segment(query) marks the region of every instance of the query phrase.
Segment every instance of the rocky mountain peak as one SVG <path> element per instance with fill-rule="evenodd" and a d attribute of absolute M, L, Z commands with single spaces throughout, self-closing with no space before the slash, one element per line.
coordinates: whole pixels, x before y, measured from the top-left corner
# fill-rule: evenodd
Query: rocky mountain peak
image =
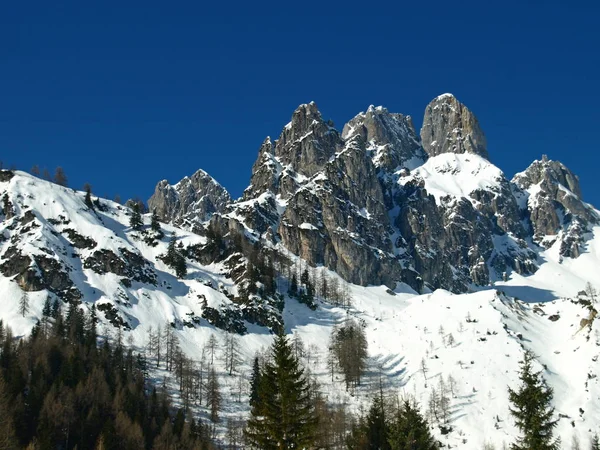
<path fill-rule="evenodd" d="M 524 171 L 515 175 L 512 182 L 525 192 L 527 200 L 527 207 L 529 218 L 533 231 L 533 239 L 540 245 L 547 248 L 552 246 L 558 241 L 560 245 L 559 252 L 561 256 L 574 257 L 579 256 L 581 244 L 585 241 L 585 233 L 591 230 L 591 226 L 597 224 L 599 220 L 597 213 L 588 205 L 582 201 L 578 177 L 560 162 L 549 160 L 545 154 L 541 160 L 536 160 Z"/>
<path fill-rule="evenodd" d="M 411 117 L 396 113 L 391 113 L 384 107 L 370 105 L 366 113 L 362 112 L 349 121 L 343 128 L 342 138 L 346 140 L 359 135 L 367 145 L 367 150 L 371 153 L 375 166 L 388 172 L 392 172 L 405 167 L 411 169 L 423 163 L 427 156 L 421 146 L 419 138 L 414 128 Z"/>
<path fill-rule="evenodd" d="M 565 165 L 558 161 L 550 160 L 547 155 L 543 155 L 541 160 L 536 160 L 524 171 L 515 175 L 513 181 L 524 189 L 529 189 L 532 185 L 536 185 L 542 182 L 549 184 L 561 185 L 566 188 L 581 199 L 582 197 L 578 176 L 568 169 Z"/>
<path fill-rule="evenodd" d="M 281 164 L 296 172 L 309 177 L 321 170 L 329 159 L 342 145 L 342 140 L 330 121 L 325 122 L 315 103 L 301 104 L 294 112 L 291 120 L 284 128 L 279 138 L 276 142 L 274 155 L 278 158 Z"/>
<path fill-rule="evenodd" d="M 162 221 L 179 225 L 185 225 L 192 228 L 208 220 L 216 212 L 223 212 L 231 200 L 229 193 L 212 177 L 204 171 L 200 169 L 191 176 L 184 178 L 175 185 L 171 185 L 167 180 L 163 180 L 158 183 L 153 194 L 148 201 L 149 210 L 156 212 Z"/>
<path fill-rule="evenodd" d="M 430 157 L 445 153 L 473 153 L 489 159 L 486 140 L 485 136 L 475 115 L 452 94 L 443 94 L 432 100 L 426 108 L 421 133 L 423 147 Z"/>

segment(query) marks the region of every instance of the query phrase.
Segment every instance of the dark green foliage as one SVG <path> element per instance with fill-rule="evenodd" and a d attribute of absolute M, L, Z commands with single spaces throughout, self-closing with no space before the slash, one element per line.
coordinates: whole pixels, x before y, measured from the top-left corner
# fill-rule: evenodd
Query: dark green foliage
<path fill-rule="evenodd" d="M 309 384 L 303 370 L 294 355 L 292 347 L 285 336 L 278 335 L 271 349 L 271 361 L 267 362 L 261 374 L 258 392 L 258 400 L 252 408 L 246 431 L 247 440 L 251 447 L 266 450 L 288 448 L 309 448 L 315 440 L 316 434 L 316 423 L 314 407 L 309 394 Z"/>
<path fill-rule="evenodd" d="M 176 276 L 179 278 L 184 278 L 187 274 L 187 266 L 182 246 L 177 247 L 175 243 L 176 241 L 176 236 L 173 236 L 170 241 L 168 246 L 166 255 L 163 255 L 161 258 L 168 266 L 175 270 Z"/>
<path fill-rule="evenodd" d="M 599 434 L 594 434 L 592 438 L 591 449 L 592 450 L 600 450 L 600 439 L 598 435 Z"/>
<path fill-rule="evenodd" d="M 438 447 L 430 433 L 428 424 L 420 413 L 416 404 L 406 399 L 396 413 L 396 415 L 392 420 L 389 433 L 389 441 L 391 450 L 436 450 Z"/>
<path fill-rule="evenodd" d="M 553 420 L 554 409 L 551 405 L 554 390 L 547 386 L 540 372 L 534 372 L 532 365 L 535 356 L 527 350 L 520 364 L 520 379 L 522 384 L 516 392 L 508 387 L 509 397 L 511 403 L 510 412 L 514 418 L 517 428 L 521 431 L 521 436 L 516 443 L 511 445 L 512 450 L 556 450 L 560 448 L 560 442 L 553 439 L 553 430 L 557 424 L 557 420 Z"/>
<path fill-rule="evenodd" d="M 158 215 L 154 209 L 152 212 L 151 219 L 151 223 L 150 227 L 151 229 L 158 237 L 160 239 L 165 235 L 162 231 Z"/>
<path fill-rule="evenodd" d="M 292 277 L 290 285 L 289 294 L 291 296 L 296 297 L 298 294 L 298 284 L 296 274 L 293 274 Z"/>
<path fill-rule="evenodd" d="M 130 226 L 133 230 L 137 231 L 141 230 L 143 226 L 143 222 L 141 212 L 141 208 L 139 203 L 138 202 L 134 202 L 132 206 L 132 212 L 130 218 Z"/>
<path fill-rule="evenodd" d="M 384 403 L 383 394 L 374 399 L 368 414 L 366 422 L 366 432 L 369 445 L 368 449 L 379 450 L 389 450 L 390 446 L 388 441 L 389 425 L 386 419 L 385 405 Z"/>
<path fill-rule="evenodd" d="M 259 402 L 259 388 L 261 380 L 261 373 L 260 368 L 259 361 L 258 357 L 255 357 L 253 365 L 253 369 L 250 381 L 250 398 L 249 403 L 251 407 L 255 407 Z"/>
<path fill-rule="evenodd" d="M 98 448 L 109 450 L 125 449 L 180 448 L 212 448 L 202 425 L 186 419 L 181 411 L 172 419 L 169 399 L 165 391 L 152 390 L 146 375 L 145 361 L 128 350 L 118 341 L 113 346 L 106 341 L 98 348 L 95 327 L 97 319 L 93 310 L 89 315 L 84 314 L 81 307 L 71 304 L 63 321 L 59 308 L 55 319 L 45 318 L 50 324 L 46 330 L 41 324 L 34 332 L 35 337 L 15 340 L 7 329 L 0 352 L 0 449 L 23 448 L 35 441 L 35 449 L 92 450 Z"/>
<path fill-rule="evenodd" d="M 93 209 L 94 209 L 94 204 L 91 197 L 91 187 L 90 185 L 86 183 L 86 184 L 84 187 L 86 193 L 85 196 L 85 203 L 88 208 Z"/>
<path fill-rule="evenodd" d="M 437 450 L 438 446 L 429 431 L 429 425 L 420 413 L 415 403 L 408 400 L 403 401 L 394 413 L 390 413 L 390 407 L 386 405 L 386 401 L 382 390 L 374 400 L 366 417 L 361 417 L 358 422 L 354 424 L 347 440 L 347 447 L 351 450 Z"/>

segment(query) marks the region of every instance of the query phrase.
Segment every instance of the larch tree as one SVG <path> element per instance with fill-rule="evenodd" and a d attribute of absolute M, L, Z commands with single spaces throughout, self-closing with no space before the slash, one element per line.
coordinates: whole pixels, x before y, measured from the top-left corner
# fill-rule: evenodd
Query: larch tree
<path fill-rule="evenodd" d="M 20 298 L 19 303 L 19 313 L 24 317 L 29 311 L 30 307 L 29 296 L 27 292 L 23 291 Z"/>
<path fill-rule="evenodd" d="M 58 166 L 55 170 L 54 178 L 54 182 L 59 185 L 65 187 L 68 185 L 68 180 L 66 175 L 62 167 Z"/>

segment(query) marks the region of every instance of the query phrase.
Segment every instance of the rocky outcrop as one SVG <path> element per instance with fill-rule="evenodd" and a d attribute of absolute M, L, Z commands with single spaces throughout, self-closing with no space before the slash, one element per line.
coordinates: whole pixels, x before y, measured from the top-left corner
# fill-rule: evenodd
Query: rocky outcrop
<path fill-rule="evenodd" d="M 421 133 L 423 147 L 429 156 L 435 156 L 444 153 L 474 153 L 489 160 L 486 139 L 477 119 L 472 112 L 451 94 L 444 94 L 434 99 L 426 108 Z"/>
<path fill-rule="evenodd" d="M 560 242 L 560 255 L 572 257 L 579 257 L 580 247 L 584 240 L 584 234 L 589 231 L 591 226 L 598 223 L 599 219 L 595 211 L 582 200 L 578 177 L 560 162 L 550 160 L 544 155 L 542 159 L 531 164 L 525 171 L 515 175 L 513 183 L 523 190 L 526 201 L 527 218 L 532 228 L 534 241 L 545 247 L 553 245 L 558 238 Z"/>
<path fill-rule="evenodd" d="M 143 283 L 152 284 L 156 284 L 156 275 L 148 262 L 141 255 L 132 252 L 124 248 L 119 248 L 120 255 L 115 254 L 113 251 L 106 249 L 95 250 L 84 262 L 84 268 L 89 269 L 99 274 L 112 273 Z"/>
<path fill-rule="evenodd" d="M 148 201 L 149 211 L 156 211 L 161 221 L 192 229 L 209 220 L 215 212 L 224 212 L 227 206 L 232 201 L 228 192 L 208 174 L 202 170 L 199 170 L 190 177 L 186 177 L 173 186 L 167 180 L 163 180 L 158 183 L 152 196 Z"/>
<path fill-rule="evenodd" d="M 411 117 L 396 113 L 390 113 L 386 108 L 370 106 L 366 113 L 359 113 L 343 127 L 342 138 L 348 140 L 355 136 L 360 136 L 365 143 L 367 150 L 370 154 L 374 164 L 380 170 L 391 173 L 403 168 L 412 169 L 423 163 L 427 159 L 427 155 L 422 148 L 419 137 L 414 128 Z"/>

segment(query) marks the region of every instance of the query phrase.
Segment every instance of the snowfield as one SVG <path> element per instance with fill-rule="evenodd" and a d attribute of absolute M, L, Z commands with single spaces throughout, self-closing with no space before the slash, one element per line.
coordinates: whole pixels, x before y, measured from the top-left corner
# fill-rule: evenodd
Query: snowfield
<path fill-rule="evenodd" d="M 350 286 L 353 304 L 347 309 L 320 302 L 315 312 L 287 297 L 283 315 L 287 333 L 301 336 L 306 350 L 304 362 L 331 403 L 345 402 L 357 413 L 367 408 L 380 383 L 401 396 L 415 396 L 425 414 L 432 387 L 438 390 L 441 380 L 451 392 L 450 424 L 453 431 L 443 436 L 435 426 L 436 437 L 450 448 L 481 449 L 485 443 L 501 444 L 513 442 L 517 432 L 509 413 L 507 386 L 518 387 L 518 364 L 527 348 L 533 351 L 550 386 L 554 388 L 554 405 L 560 418 L 556 432 L 568 449 L 574 435 L 585 449 L 593 432 L 600 432 L 600 322 L 581 330 L 580 321 L 589 317 L 589 310 L 575 300 L 588 283 L 600 291 L 600 227 L 595 227 L 579 259 L 560 258 L 553 247 L 541 253 L 540 269 L 531 277 L 509 274 L 509 279 L 468 294 L 457 295 L 441 290 L 420 295 L 400 283 L 392 293 L 384 286 Z M 76 192 L 19 172 L 9 181 L 0 183 L 0 198 L 7 194 L 17 217 L 0 222 L 0 265 L 6 261 L 3 255 L 14 244 L 25 255 L 43 255 L 55 259 L 70 270 L 69 276 L 82 295 L 82 307 L 88 309 L 93 304 L 111 303 L 132 329 L 124 332 L 125 341 L 143 352 L 147 346 L 149 331 L 173 323 L 181 346 L 190 358 L 200 359 L 201 350 L 213 334 L 223 343 L 227 334 L 200 318 L 203 304 L 217 309 L 230 307 L 231 301 L 223 292 L 235 292 L 234 282 L 225 276 L 222 264 L 204 265 L 188 260 L 188 275 L 181 281 L 160 259 L 173 232 L 184 245 L 203 243 L 206 238 L 162 224 L 166 235 L 155 248 L 147 244 L 129 226 L 129 209 L 104 199 L 105 211 L 94 212 L 85 206 L 83 192 Z M 472 190 L 489 187 L 502 173 L 479 156 L 444 154 L 431 159 L 409 176 L 422 178 L 437 201 L 447 195 L 467 197 Z M 334 325 L 341 323 L 349 316 L 365 323 L 369 347 L 369 368 L 358 389 L 348 392 L 339 373 L 332 378 L 327 366 L 329 336 Z M 247 323 L 248 333 L 238 338 L 243 363 L 232 377 L 227 374 L 221 357 L 215 358 L 224 395 L 224 408 L 219 432 L 223 435 L 227 418 L 241 418 L 249 412 L 247 388 L 253 357 L 271 344 L 272 336 L 266 329 Z M 130 288 L 122 283 L 122 277 L 112 273 L 98 274 L 81 263 L 98 248 L 120 253 L 122 248 L 146 258 L 156 275 L 156 285 L 133 281 Z M 16 336 L 26 336 L 40 316 L 48 291 L 29 292 L 31 309 L 23 318 L 17 308 L 22 291 L 12 277 L 0 276 L 0 318 L 13 329 Z M 64 232 L 67 227 L 97 243 L 93 249 L 73 248 Z M 15 223 L 28 210 L 33 211 L 37 226 L 25 231 Z M 460 178 L 447 171 L 445 157 L 459 160 Z M 105 335 L 116 336 L 116 330 L 101 313 L 103 325 L 99 328 Z M 158 369 L 152 374 L 158 381 L 173 375 Z M 207 414 L 203 405 L 197 405 L 198 414 Z M 243 391 L 240 403 L 236 395 L 242 385 Z M 200 319 L 189 324 L 192 317 Z"/>

